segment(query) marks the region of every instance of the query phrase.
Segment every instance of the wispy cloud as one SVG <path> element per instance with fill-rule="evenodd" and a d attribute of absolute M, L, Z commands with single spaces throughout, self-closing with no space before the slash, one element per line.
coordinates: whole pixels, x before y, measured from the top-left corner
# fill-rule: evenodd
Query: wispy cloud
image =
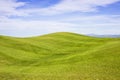
<path fill-rule="evenodd" d="M 50 32 L 65 31 L 69 31 L 73 30 L 73 27 L 78 25 L 76 24 L 70 23 L 58 21 L 49 21 L 37 20 L 33 20 L 29 21 L 21 19 L 10 19 L 6 17 L 1 17 L 0 20 L 0 31 L 1 35 L 3 30 L 6 35 L 7 32 L 11 32 L 7 35 L 11 35 L 11 34 L 15 36 L 15 35 L 20 36 L 27 36 L 38 35 L 35 33 L 41 34 L 50 33 Z M 24 35 L 22 35 L 22 34 L 24 33 Z M 19 34 L 20 32 L 21 34 Z"/>
<path fill-rule="evenodd" d="M 94 12 L 99 11 L 98 6 L 100 6 L 104 7 L 110 4 L 120 1 L 120 0 L 60 0 L 62 1 L 58 3 L 44 8 L 23 8 L 30 3 L 25 2 L 21 2 L 16 0 L 0 0 L 0 6 L 1 4 L 0 11 L 0 34 L 12 35 L 17 36 L 29 36 L 43 34 L 52 32 L 65 31 L 75 32 L 80 33 L 87 34 L 91 33 L 100 34 L 120 34 L 120 15 L 112 14 L 101 14 L 89 15 L 83 14 L 85 15 L 75 14 L 71 15 L 68 13 L 77 12 L 84 12 L 82 13 Z M 37 19 L 34 18 L 38 17 L 37 18 Z M 68 14 L 67 16 L 65 15 Z M 64 14 L 65 13 L 67 14 Z M 48 16 L 49 15 L 51 16 Z"/>
<path fill-rule="evenodd" d="M 26 5 L 26 3 L 22 2 L 17 2 L 17 0 L 0 0 L 0 16 L 12 16 L 10 15 L 15 16 L 17 15 L 18 16 L 27 14 L 22 11 L 19 11 L 17 8 L 21 7 Z"/>
<path fill-rule="evenodd" d="M 120 1 L 120 0 L 62 0 L 60 3 L 55 5 L 48 8 L 41 9 L 37 9 L 32 11 L 33 10 L 29 10 L 27 11 L 31 13 L 34 12 L 39 12 L 43 14 L 59 14 L 63 13 L 76 12 L 76 11 L 81 12 L 91 12 L 99 10 L 96 8 L 99 6 L 100 6 L 104 7 L 110 4 L 112 4 L 116 2 Z"/>
<path fill-rule="evenodd" d="M 108 16 L 104 15 L 99 15 L 101 16 L 82 16 L 78 18 L 77 16 L 75 17 L 71 16 L 73 17 L 66 19 L 62 19 L 62 18 L 59 20 L 31 20 L 27 21 L 29 20 L 19 19 L 10 19 L 6 17 L 1 17 L 0 20 L 0 34 L 1 32 L 1 31 L 8 32 L 10 31 L 9 35 L 20 36 L 28 36 L 43 34 L 52 32 L 65 31 L 76 32 L 84 34 L 94 33 L 97 34 L 120 34 L 119 28 L 120 24 L 119 22 L 120 20 L 120 15 L 112 15 Z"/>
<path fill-rule="evenodd" d="M 21 8 L 19 7 L 25 6 L 29 3 L 21 2 L 17 2 L 17 0 L 0 0 L 0 6 L 1 4 L 0 11 L 0 15 L 15 16 L 24 16 L 32 14 L 33 16 L 33 14 L 36 15 L 36 14 L 39 15 L 47 15 L 60 14 L 74 12 L 78 11 L 79 12 L 91 12 L 99 10 L 96 8 L 99 6 L 103 6 L 103 7 L 116 2 L 120 1 L 120 0 L 63 0 L 57 4 L 51 6 L 46 8 L 31 8 L 33 9 L 26 8 L 28 9 Z"/>

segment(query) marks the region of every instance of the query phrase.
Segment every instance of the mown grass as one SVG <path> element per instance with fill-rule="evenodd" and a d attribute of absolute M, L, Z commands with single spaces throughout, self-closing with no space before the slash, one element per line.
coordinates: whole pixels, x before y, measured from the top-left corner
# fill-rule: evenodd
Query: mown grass
<path fill-rule="evenodd" d="M 63 32 L 58 32 L 60 33 L 55 33 L 41 36 L 37 37 L 23 38 L 19 38 L 4 36 L 0 36 L 0 80 L 119 80 L 120 78 L 120 38 L 98 38 L 81 35 L 73 33 Z"/>

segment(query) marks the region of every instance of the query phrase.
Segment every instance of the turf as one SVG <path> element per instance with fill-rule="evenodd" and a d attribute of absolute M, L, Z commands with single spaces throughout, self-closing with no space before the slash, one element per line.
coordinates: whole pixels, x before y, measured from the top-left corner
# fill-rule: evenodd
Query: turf
<path fill-rule="evenodd" d="M 54 33 L 36 37 L 23 38 L 19 38 L 6 36 L 0 36 L 0 80 L 119 80 L 120 78 L 120 38 L 101 38 L 91 37 L 74 33 L 64 32 L 57 32 L 59 33 Z"/>

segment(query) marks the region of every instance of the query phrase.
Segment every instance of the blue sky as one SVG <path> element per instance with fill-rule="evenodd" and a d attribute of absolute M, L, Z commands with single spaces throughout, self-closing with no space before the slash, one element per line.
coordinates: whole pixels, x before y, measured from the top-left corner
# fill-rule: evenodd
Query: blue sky
<path fill-rule="evenodd" d="M 30 36 L 34 36 L 46 34 L 56 32 L 73 32 L 83 34 L 120 34 L 120 0 L 0 0 L 0 6 L 1 4 L 0 11 L 0 35 L 4 35 L 21 37 Z"/>

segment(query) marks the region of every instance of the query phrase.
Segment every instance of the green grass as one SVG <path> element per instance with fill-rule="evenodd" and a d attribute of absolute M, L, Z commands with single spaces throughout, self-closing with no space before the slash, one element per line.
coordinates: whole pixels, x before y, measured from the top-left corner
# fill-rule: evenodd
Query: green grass
<path fill-rule="evenodd" d="M 120 38 L 99 38 L 86 36 L 73 33 L 65 32 L 60 32 L 58 33 L 54 33 L 36 37 L 22 38 L 11 37 L 5 36 L 0 36 L 0 80 L 119 80 L 120 78 Z"/>

